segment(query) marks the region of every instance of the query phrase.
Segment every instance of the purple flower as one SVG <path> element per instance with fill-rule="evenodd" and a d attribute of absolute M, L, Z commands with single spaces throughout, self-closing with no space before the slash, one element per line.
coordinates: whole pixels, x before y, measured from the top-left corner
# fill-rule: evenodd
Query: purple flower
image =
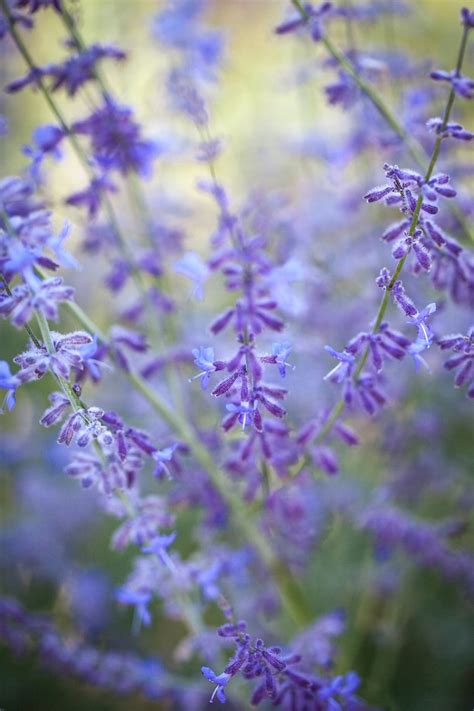
<path fill-rule="evenodd" d="M 325 86 L 324 90 L 330 105 L 340 105 L 345 111 L 351 108 L 360 96 L 360 92 L 355 83 L 346 72 L 340 71 L 338 74 L 338 81 L 332 84 Z"/>
<path fill-rule="evenodd" d="M 71 287 L 62 285 L 62 279 L 58 277 L 53 277 L 39 283 L 35 289 L 31 290 L 27 284 L 15 285 L 11 291 L 11 296 L 5 296 L 0 302 L 0 314 L 8 315 L 12 324 L 19 328 L 23 327 L 31 318 L 35 310 L 40 312 L 49 320 L 58 321 L 59 317 L 58 304 L 73 299 L 75 290 Z"/>
<path fill-rule="evenodd" d="M 176 273 L 181 274 L 187 278 L 193 283 L 192 296 L 196 299 L 200 301 L 204 298 L 204 285 L 209 275 L 209 269 L 199 255 L 194 252 L 187 252 L 181 259 L 174 263 L 173 269 Z"/>
<path fill-rule="evenodd" d="M 51 65 L 46 69 L 45 74 L 53 79 L 50 89 L 52 92 L 64 86 L 69 96 L 74 96 L 77 92 L 86 82 L 94 79 L 96 75 L 96 65 L 99 60 L 107 57 L 117 60 L 122 60 L 126 58 L 126 53 L 112 46 L 94 44 L 73 56 L 61 64 Z"/>
<path fill-rule="evenodd" d="M 174 109 L 186 115 L 200 128 L 206 126 L 208 122 L 208 115 L 204 101 L 193 82 L 188 73 L 176 68 L 170 72 L 167 82 L 167 89 Z"/>
<path fill-rule="evenodd" d="M 66 199 L 66 203 L 78 207 L 83 207 L 87 208 L 89 217 L 93 218 L 97 215 L 102 203 L 103 195 L 108 192 L 115 193 L 117 189 L 107 176 L 105 175 L 93 179 L 87 188 L 72 194 Z"/>
<path fill-rule="evenodd" d="M 79 269 L 81 264 L 68 252 L 63 247 L 63 243 L 69 236 L 71 229 L 70 223 L 66 221 L 63 226 L 63 227 L 57 236 L 52 235 L 48 241 L 48 246 L 53 251 L 55 258 L 60 266 L 63 266 L 64 268 Z"/>
<path fill-rule="evenodd" d="M 165 47 L 174 49 L 179 52 L 183 71 L 192 77 L 205 80 L 214 79 L 215 71 L 223 52 L 223 40 L 222 33 L 204 26 L 200 21 L 205 6 L 202 0 L 169 0 L 162 11 L 154 17 L 152 29 L 154 37 Z"/>
<path fill-rule="evenodd" d="M 410 299 L 406 293 L 402 283 L 399 279 L 393 286 L 392 290 L 392 294 L 395 301 L 398 307 L 410 318 L 416 316 L 418 313 L 418 311 L 412 300 Z"/>
<path fill-rule="evenodd" d="M 95 78 L 96 74 L 96 65 L 99 60 L 105 57 L 109 57 L 118 60 L 123 60 L 126 55 L 122 51 L 110 46 L 95 44 L 59 64 L 51 64 L 40 67 L 35 67 L 23 77 L 10 83 L 5 89 L 11 93 L 15 93 L 30 84 L 36 84 L 39 79 L 50 78 L 51 82 L 48 90 L 53 92 L 64 86 L 69 96 L 74 96 L 85 83 Z"/>
<path fill-rule="evenodd" d="M 353 355 L 346 351 L 342 352 L 338 352 L 330 346 L 326 344 L 325 349 L 332 357 L 336 358 L 339 362 L 335 367 L 324 376 L 324 380 L 329 380 L 335 383 L 340 384 L 345 380 L 352 377 L 352 375 L 355 359 Z"/>
<path fill-rule="evenodd" d="M 62 393 L 57 391 L 50 394 L 48 398 L 52 405 L 44 412 L 40 422 L 44 427 L 49 427 L 55 424 L 61 420 L 66 411 L 71 405 L 70 400 Z"/>
<path fill-rule="evenodd" d="M 144 353 L 148 348 L 148 343 L 144 334 L 119 326 L 114 326 L 110 329 L 109 340 L 109 347 L 115 358 L 119 366 L 129 373 L 131 368 L 127 351 L 131 351 L 134 353 Z"/>
<path fill-rule="evenodd" d="M 292 349 L 292 345 L 288 342 L 281 343 L 276 343 L 272 344 L 272 356 L 263 356 L 259 359 L 264 363 L 277 364 L 280 374 L 283 379 L 286 375 L 286 367 L 290 367 L 293 371 L 296 367 L 286 361 L 286 360 Z"/>
<path fill-rule="evenodd" d="M 431 344 L 431 338 L 427 341 L 423 336 L 422 338 L 418 337 L 413 343 L 411 343 L 408 349 L 408 353 L 413 357 L 414 362 L 416 371 L 419 371 L 421 366 L 424 366 L 427 370 L 431 372 L 431 369 L 429 365 L 426 361 L 420 354 L 429 348 Z"/>
<path fill-rule="evenodd" d="M 234 422 L 238 419 L 242 426 L 242 430 L 243 430 L 254 422 L 256 411 L 256 402 L 243 401 L 238 404 L 236 403 L 230 403 L 226 405 L 226 409 L 231 413 L 231 417 L 228 422 L 224 426 L 226 430 L 231 426 L 230 422 Z"/>
<path fill-rule="evenodd" d="M 453 91 L 462 98 L 469 99 L 473 98 L 474 86 L 474 80 L 466 76 L 461 75 L 455 70 L 450 71 L 450 72 L 442 70 L 437 70 L 430 73 L 431 78 L 436 81 L 446 81 L 450 83 Z"/>
<path fill-rule="evenodd" d="M 122 587 L 117 590 L 116 597 L 120 604 L 133 605 L 135 609 L 133 629 L 136 634 L 140 629 L 141 625 L 146 626 L 150 626 L 152 619 L 151 614 L 148 608 L 149 603 L 151 602 L 152 596 L 151 592 L 147 590 L 132 590 Z"/>
<path fill-rule="evenodd" d="M 425 321 L 436 312 L 436 303 L 430 303 L 421 311 L 412 316 L 409 316 L 408 323 L 417 327 L 418 329 L 418 339 L 424 341 L 429 346 L 432 340 L 432 333 L 430 327 Z"/>
<path fill-rule="evenodd" d="M 174 444 L 161 450 L 158 450 L 153 453 L 153 459 L 157 462 L 154 474 L 155 478 L 161 478 L 165 472 L 167 476 L 170 480 L 172 477 L 170 471 L 166 463 L 171 461 L 173 457 L 175 451 L 178 445 Z"/>
<path fill-rule="evenodd" d="M 39 80 L 41 80 L 43 76 L 43 70 L 38 67 L 33 67 L 26 75 L 11 82 L 5 87 L 5 90 L 10 93 L 15 93 L 22 90 L 25 87 L 31 84 L 34 86 L 38 84 Z"/>
<path fill-rule="evenodd" d="M 474 589 L 474 567 L 472 557 L 449 547 L 442 538 L 439 528 L 435 524 L 417 519 L 394 507 L 386 506 L 375 506 L 363 512 L 359 519 L 359 525 L 375 535 L 379 547 L 390 550 L 396 546 L 404 548 L 407 553 L 413 556 L 419 564 L 437 569 L 447 580 L 457 578 L 463 580 L 472 596 Z"/>
<path fill-rule="evenodd" d="M 41 378 L 49 370 L 58 377 L 69 378 L 72 367 L 81 369 L 82 361 L 80 350 L 83 346 L 91 343 L 93 339 L 88 333 L 78 331 L 63 335 L 55 332 L 50 332 L 53 342 L 54 352 L 49 353 L 44 346 L 40 347 L 32 346 L 26 351 L 14 358 L 14 362 L 20 365 L 20 371 L 16 374 L 22 383 Z"/>
<path fill-rule="evenodd" d="M 232 676 L 224 672 L 217 676 L 214 671 L 208 667 L 204 666 L 200 668 L 202 673 L 207 680 L 216 685 L 216 687 L 211 696 L 210 703 L 212 703 L 216 697 L 222 704 L 226 702 L 226 698 L 224 690 Z"/>
<path fill-rule="evenodd" d="M 428 129 L 434 131 L 437 135 L 441 135 L 445 138 L 450 137 L 460 140 L 467 141 L 471 141 L 474 137 L 473 133 L 465 129 L 462 125 L 452 122 L 444 123 L 440 117 L 428 119 L 427 124 Z"/>
<path fill-rule="evenodd" d="M 33 133 L 33 146 L 24 146 L 23 153 L 32 160 L 29 170 L 33 180 L 37 184 L 41 184 L 42 180 L 41 169 L 44 160 L 47 155 L 51 155 L 55 160 L 59 160 L 63 157 L 59 146 L 65 135 L 62 129 L 54 125 L 45 125 L 37 128 Z"/>
<path fill-rule="evenodd" d="M 0 413 L 1 415 L 5 411 L 5 407 L 11 412 L 15 406 L 16 400 L 15 393 L 20 381 L 13 375 L 11 373 L 9 365 L 6 361 L 0 361 L 0 389 L 7 390 Z"/>
<path fill-rule="evenodd" d="M 279 25 L 275 30 L 276 34 L 286 34 L 297 31 L 305 27 L 309 29 L 311 36 L 314 41 L 320 40 L 323 35 L 323 26 L 320 19 L 332 9 L 332 2 L 323 2 L 317 8 L 308 3 L 304 3 L 304 12 L 306 16 L 299 12 L 297 15 L 291 17 Z"/>
<path fill-rule="evenodd" d="M 448 370 L 456 372 L 454 383 L 456 388 L 462 387 L 468 384 L 467 397 L 474 399 L 474 325 L 469 330 L 466 335 L 458 334 L 444 337 L 437 342 L 442 350 L 452 350 L 454 354 L 445 362 L 444 367 Z"/>
<path fill-rule="evenodd" d="M 210 374 L 217 370 L 214 358 L 214 349 L 211 347 L 200 347 L 197 349 L 193 349 L 192 353 L 194 357 L 194 362 L 201 372 L 191 378 L 190 382 L 198 378 L 200 378 L 202 390 L 206 389 L 210 379 Z"/>
<path fill-rule="evenodd" d="M 469 10 L 469 9 L 465 7 L 461 9 L 461 21 L 464 26 L 468 28 L 474 28 L 474 10 Z"/>
<path fill-rule="evenodd" d="M 145 178 L 151 176 L 152 164 L 158 152 L 157 146 L 153 142 L 142 140 L 140 125 L 133 120 L 133 111 L 129 108 L 118 104 L 108 99 L 105 105 L 87 118 L 73 124 L 72 128 L 75 133 L 89 135 L 95 159 L 104 170 L 116 170 L 123 174 L 134 172 Z"/>
<path fill-rule="evenodd" d="M 151 554 L 157 555 L 164 564 L 168 564 L 170 560 L 167 549 L 175 540 L 177 535 L 175 531 L 173 533 L 166 535 L 155 536 L 148 545 L 142 547 L 142 553 Z"/>
<path fill-rule="evenodd" d="M 28 17 L 20 13 L 10 9 L 10 20 L 13 25 L 18 24 L 26 29 L 31 29 L 34 25 L 33 21 Z M 10 32 L 10 25 L 7 19 L 2 13 L 0 16 L 0 41 Z"/>
<path fill-rule="evenodd" d="M 15 0 L 15 4 L 17 7 L 26 8 L 30 14 L 34 14 L 40 9 L 44 9 L 50 7 L 52 7 L 57 13 L 62 14 L 61 0 Z"/>

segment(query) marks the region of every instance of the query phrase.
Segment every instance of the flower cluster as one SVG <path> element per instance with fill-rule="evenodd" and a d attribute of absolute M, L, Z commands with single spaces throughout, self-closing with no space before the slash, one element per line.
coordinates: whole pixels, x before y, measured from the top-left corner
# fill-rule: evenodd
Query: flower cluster
<path fill-rule="evenodd" d="M 459 334 L 444 337 L 437 342 L 442 350 L 452 350 L 454 354 L 445 363 L 445 369 L 452 371 L 456 371 L 454 382 L 456 387 L 462 387 L 468 385 L 467 396 L 474 399 L 474 328 L 472 326 L 466 335 Z"/>
<path fill-rule="evenodd" d="M 234 676 L 240 675 L 247 680 L 257 680 L 251 699 L 251 704 L 257 706 L 269 698 L 275 707 L 290 708 L 300 711 L 307 708 L 340 709 L 347 707 L 358 709 L 367 708 L 357 698 L 355 694 L 360 682 L 358 675 L 352 672 L 332 678 L 322 678 L 309 675 L 301 671 L 298 666 L 302 661 L 300 656 L 296 654 L 283 655 L 280 647 L 267 647 L 262 639 L 253 639 L 246 631 L 245 622 L 227 624 L 218 629 L 220 637 L 232 639 L 236 646 L 236 653 L 222 673 L 217 675 L 210 667 L 202 667 L 202 672 L 206 679 L 216 685 L 211 697 L 211 703 L 215 697 L 222 703 L 226 702 L 225 689 Z"/>

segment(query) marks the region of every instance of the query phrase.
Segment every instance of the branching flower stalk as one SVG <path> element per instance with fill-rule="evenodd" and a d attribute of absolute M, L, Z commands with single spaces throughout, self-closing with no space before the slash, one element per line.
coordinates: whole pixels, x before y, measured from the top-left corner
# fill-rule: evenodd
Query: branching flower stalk
<path fill-rule="evenodd" d="M 69 380 L 53 372 L 54 377 L 65 396 L 69 400 L 72 410 L 80 414 L 87 426 L 93 423 L 87 416 L 88 406 Z M 195 605 L 184 591 L 179 591 L 179 597 L 186 623 L 191 633 L 200 634 L 204 628 L 203 622 Z M 52 335 L 48 322 L 43 313 L 36 309 L 35 317 L 41 336 L 42 341 L 50 355 L 54 355 L 55 351 Z M 117 489 L 113 492 L 122 503 L 130 518 L 134 518 L 138 513 L 126 490 Z M 103 339 L 97 326 L 87 318 L 80 308 L 71 300 L 68 304 L 75 315 L 81 314 L 80 323 Z M 175 563 L 167 556 L 162 556 L 161 560 L 168 568 L 172 575 L 176 576 L 178 572 Z M 11 238 L 16 239 L 15 232 L 6 212 L 2 210 L 2 217 L 8 229 Z M 25 323 L 25 329 L 35 345 L 41 348 L 41 343 L 34 335 L 29 325 Z M 100 459 L 103 460 L 103 454 L 99 445 L 95 440 L 94 448 Z M 8 285 L 2 275 L 2 281 L 11 295 Z M 150 541 L 145 540 L 143 545 L 149 545 Z M 134 382 L 132 376 L 129 381 Z"/>
<path fill-rule="evenodd" d="M 288 569 L 275 555 L 271 546 L 264 537 L 238 494 L 234 493 L 222 472 L 208 451 L 199 440 L 185 419 L 168 405 L 156 392 L 152 391 L 147 381 L 135 372 L 131 371 L 126 373 L 128 380 L 189 447 L 193 456 L 208 474 L 210 479 L 230 509 L 232 520 L 237 529 L 257 551 L 262 560 L 274 578 L 284 607 L 296 624 L 304 625 L 311 618 L 304 595 Z M 61 388 L 73 407 L 73 411 L 83 413 L 87 408 L 67 380 L 59 376 L 55 376 Z M 73 302 L 69 300 L 66 304 L 82 324 L 102 339 L 105 338 L 96 324 Z M 36 312 L 35 316 L 45 345 L 49 353 L 54 353 L 54 348 L 48 324 L 42 313 Z M 14 234 L 11 224 L 7 221 L 13 238 Z"/>
<path fill-rule="evenodd" d="M 443 133 L 449 121 L 456 95 L 455 91 L 451 87 L 444 113 L 440 133 L 434 144 L 429 164 L 424 177 L 424 182 L 427 183 L 431 178 L 434 172 L 443 140 Z M 376 334 L 379 330 L 389 305 L 392 291 L 401 274 L 408 256 L 408 253 L 398 261 L 396 268 L 384 292 L 372 329 L 372 334 Z M 315 442 L 319 443 L 323 441 L 331 431 L 335 423 L 343 412 L 345 408 L 345 402 L 342 397 L 331 409 L 323 426 L 318 433 Z M 463 29 L 456 65 L 456 76 L 460 75 L 466 50 L 470 26 L 466 24 Z M 424 195 L 420 192 L 416 202 L 408 234 L 412 238 L 418 225 Z M 353 378 L 356 382 L 362 372 L 370 353 L 370 348 L 368 344 L 363 354 L 353 373 Z M 293 476 L 299 473 L 310 460 L 306 455 L 293 470 Z M 307 20 L 310 17 L 298 0 L 292 0 L 294 5 L 303 13 Z M 370 94 L 376 96 L 369 86 Z"/>
<path fill-rule="evenodd" d="M 409 153 L 419 168 L 423 169 L 426 163 L 426 155 L 422 146 L 404 128 L 382 98 L 362 76 L 350 60 L 332 41 L 325 31 L 321 36 L 320 41 L 328 52 L 351 77 L 387 123 L 402 140 L 406 146 Z M 468 240 L 474 241 L 474 233 L 465 216 L 456 204 L 452 204 L 450 208 L 461 226 Z M 310 22 L 311 16 L 305 8 L 301 0 L 290 0 L 305 22 Z M 465 25 L 459 53 L 461 64 L 458 68 L 459 73 L 464 55 L 469 28 Z M 446 109 L 449 118 L 451 108 L 450 103 L 454 102 L 454 91 L 451 92 Z M 434 149 L 431 159 L 435 158 L 435 164 L 438 152 L 443 139 L 440 135 L 436 142 L 438 146 L 436 154 Z M 445 115 L 444 126 L 448 122 Z"/>

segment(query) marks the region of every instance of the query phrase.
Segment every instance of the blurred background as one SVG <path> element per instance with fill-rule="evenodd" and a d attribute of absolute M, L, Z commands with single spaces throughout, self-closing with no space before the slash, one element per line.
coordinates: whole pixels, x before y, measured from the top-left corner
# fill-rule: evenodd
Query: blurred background
<path fill-rule="evenodd" d="M 218 177 L 237 206 L 252 192 L 271 195 L 270 211 L 282 211 L 282 226 L 305 243 L 309 272 L 294 285 L 287 314 L 291 338 L 297 342 L 289 415 L 298 419 L 299 402 L 331 401 L 331 389 L 321 378 L 333 365 L 321 353 L 326 342 L 339 349 L 375 313 L 377 299 L 372 280 L 387 260 L 387 248 L 375 240 L 390 218 L 360 200 L 367 189 L 384 181 L 382 167 L 394 147 L 373 147 L 354 157 L 343 151 L 354 130 L 354 113 L 329 105 L 323 90 L 329 79 L 325 56 L 319 45 L 273 34 L 290 4 L 282 0 L 208 0 L 204 22 L 223 33 L 226 48 L 217 81 L 206 87 L 212 135 L 222 139 L 224 148 L 217 162 Z M 341 454 L 341 475 L 334 488 L 342 503 L 328 519 L 313 511 L 319 524 L 304 583 L 318 615 L 339 607 L 347 612 L 347 629 L 340 641 L 339 671 L 354 667 L 362 678 L 361 696 L 376 707 L 394 711 L 470 711 L 474 706 L 474 601 L 458 581 L 450 581 L 401 552 L 386 557 L 367 534 L 345 525 L 345 502 L 355 494 L 368 500 L 374 490 L 420 517 L 444 523 L 454 521 L 451 545 L 473 552 L 474 449 L 472 404 L 452 388 L 451 376 L 443 372 L 438 353 L 428 356 L 433 373 L 414 378 L 410 364 L 402 364 L 403 378 L 392 388 L 397 400 L 376 422 L 357 421 L 363 446 Z M 57 434 L 36 424 L 46 404 L 48 384 L 41 382 L 20 390 L 16 411 L 1 418 L 0 555 L 1 593 L 19 598 L 28 610 L 51 614 L 60 630 L 93 642 L 99 649 L 132 650 L 144 657 L 157 655 L 167 667 L 191 678 L 201 666 L 195 656 L 182 664 L 175 651 L 186 635 L 183 626 L 156 611 L 154 625 L 135 637 L 131 631 L 131 613 L 116 605 L 113 593 L 130 571 L 132 553 L 109 550 L 114 521 L 103 516 L 90 494 L 62 474 L 67 455 L 55 443 Z M 157 141 L 161 152 L 150 179 L 142 183 L 153 219 L 180 233 L 180 244 L 206 257 L 209 236 L 215 225 L 215 205 L 196 189 L 196 180 L 206 176 L 206 167 L 195 160 L 197 136 L 191 123 L 171 109 L 165 81 L 174 56 L 155 39 L 154 18 L 166 4 L 149 0 L 74 0 L 72 6 L 86 42 L 112 43 L 127 51 L 127 62 L 103 62 L 103 70 L 118 99 L 133 108 L 147 138 Z M 330 35 L 338 46 L 369 52 L 399 52 L 413 68 L 394 79 L 378 69 L 378 87 L 391 107 L 401 107 L 412 80 L 421 83 L 431 68 L 449 69 L 454 65 L 460 33 L 458 17 L 463 3 L 421 0 L 373 23 L 335 24 Z M 0 645 L 0 707 L 6 711 L 173 709 L 172 702 L 147 701 L 138 696 L 121 698 L 55 674 L 42 667 L 37 654 L 19 658 Z M 89 221 L 62 199 L 85 184 L 83 171 L 70 149 L 64 146 L 62 161 L 48 160 L 39 189 L 59 229 L 66 218 L 73 226 L 68 248 L 82 260 L 83 271 L 68 272 L 66 281 L 77 288 L 77 302 L 104 328 L 129 298 L 127 289 L 115 296 L 105 295 L 102 283 L 108 259 L 81 252 Z M 30 143 L 36 126 L 54 121 L 39 93 L 28 88 L 19 95 L 0 94 L 0 112 L 8 126 L 0 137 L 1 176 L 22 174 L 28 164 L 22 148 Z M 190 351 L 226 298 L 219 281 L 210 281 L 203 306 L 190 300 L 184 279 L 174 275 L 171 292 L 189 319 L 178 342 Z M 38 65 L 64 58 L 64 28 L 54 11 L 37 13 L 35 30 L 23 34 Z M 149 420 L 149 411 L 127 387 L 106 387 L 100 386 L 98 401 L 110 407 L 133 409 L 137 422 Z M 113 199 L 131 244 L 140 238 L 135 209 L 121 183 Z M 2 87 L 26 71 L 11 42 L 0 43 L 0 83 Z M 57 100 L 69 122 L 85 116 L 93 99 L 93 89 L 72 99 L 57 94 Z M 24 347 L 24 336 L 2 321 L 0 325 L 0 358 L 9 360 Z M 473 150 L 468 143 L 458 161 L 460 195 L 473 197 Z M 178 549 L 184 556 L 194 548 L 186 533 L 195 525 L 196 512 L 186 511 L 179 519 Z M 436 110 L 423 119 L 442 113 L 447 91 L 424 80 Z M 466 322 L 466 314 L 445 306 L 445 333 Z M 473 130 L 472 105 L 458 102 L 455 117 Z M 202 416 L 208 427 L 218 426 L 220 413 L 210 407 Z M 470 43 L 464 73 L 473 75 L 473 42 Z M 185 369 L 179 373 L 184 383 L 192 372 Z M 61 330 L 72 324 L 65 315 Z M 379 130 L 369 122 L 366 131 Z"/>

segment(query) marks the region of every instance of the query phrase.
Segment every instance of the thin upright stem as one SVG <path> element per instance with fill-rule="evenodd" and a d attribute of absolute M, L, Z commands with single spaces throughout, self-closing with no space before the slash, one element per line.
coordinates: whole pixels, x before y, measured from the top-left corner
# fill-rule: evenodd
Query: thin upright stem
<path fill-rule="evenodd" d="M 350 76 L 359 88 L 363 92 L 386 122 L 403 141 L 409 153 L 419 168 L 424 169 L 427 152 L 422 145 L 407 132 L 397 119 L 394 113 L 387 105 L 382 98 L 360 74 L 354 65 L 339 48 L 338 48 L 325 33 L 320 41 L 329 53 Z M 468 238 L 474 242 L 474 233 L 464 215 L 456 204 L 450 204 L 450 208 Z M 462 38 L 456 69 L 458 75 L 464 58 L 469 28 L 465 26 Z M 290 0 L 307 23 L 311 17 L 300 0 Z M 449 117 L 454 99 L 454 92 L 451 90 L 446 108 L 443 126 L 447 123 L 446 115 Z M 434 163 L 436 163 L 439 146 L 443 139 L 438 136 L 432 156 L 436 153 Z"/>
<path fill-rule="evenodd" d="M 395 270 L 384 292 L 372 329 L 373 334 L 377 333 L 381 325 L 390 302 L 390 295 L 404 267 L 408 255 L 404 255 L 398 262 Z M 443 138 L 442 134 L 449 121 L 455 98 L 455 91 L 451 88 L 448 98 L 440 131 L 440 136 L 436 139 L 427 169 L 424 176 L 425 183 L 430 179 L 433 173 L 438 159 Z M 331 431 L 336 421 L 345 410 L 345 401 L 341 399 L 335 403 L 327 417 L 324 425 L 315 439 L 316 444 L 322 442 Z M 464 26 L 456 64 L 456 72 L 458 76 L 461 70 L 466 51 L 469 28 Z M 419 221 L 421 207 L 423 200 L 423 196 L 420 192 L 414 209 L 408 235 L 413 236 Z M 370 349 L 368 345 L 353 373 L 353 379 L 357 381 L 368 359 Z M 293 476 L 300 472 L 309 462 L 309 458 L 305 455 L 293 470 Z M 305 18 L 309 20 L 310 16 L 298 0 L 291 0 Z"/>

